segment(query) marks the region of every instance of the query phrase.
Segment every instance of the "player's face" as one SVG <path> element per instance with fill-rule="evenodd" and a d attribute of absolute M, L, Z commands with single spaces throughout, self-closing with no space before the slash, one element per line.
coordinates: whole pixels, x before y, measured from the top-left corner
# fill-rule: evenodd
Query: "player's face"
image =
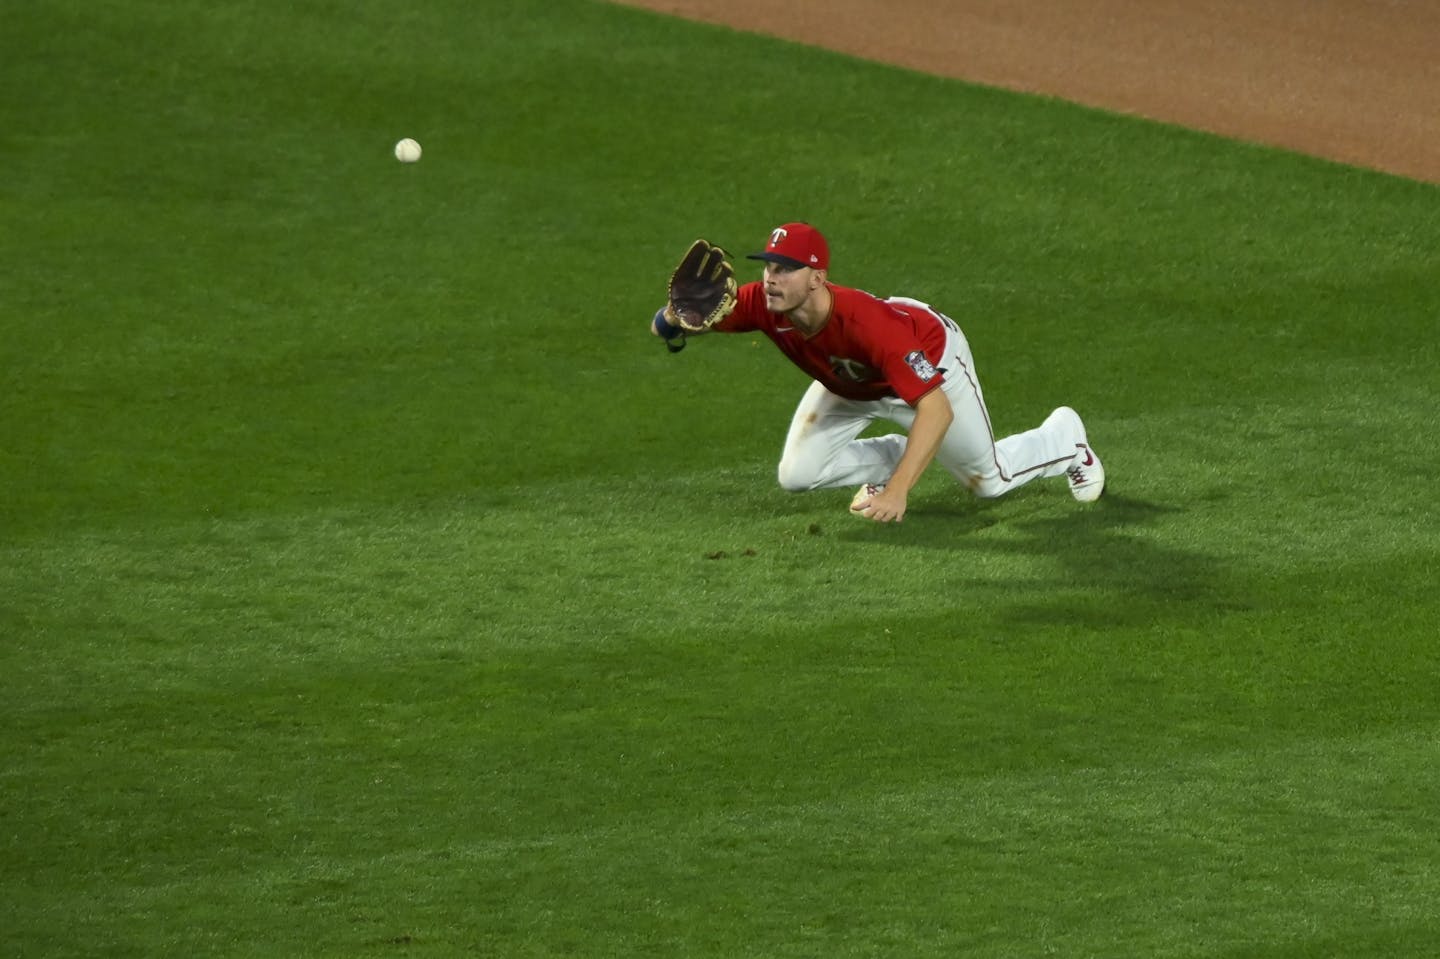
<path fill-rule="evenodd" d="M 800 307 L 818 285 L 816 271 L 807 267 L 795 267 L 766 261 L 763 281 L 766 297 L 767 310 L 776 313 L 786 313 Z"/>

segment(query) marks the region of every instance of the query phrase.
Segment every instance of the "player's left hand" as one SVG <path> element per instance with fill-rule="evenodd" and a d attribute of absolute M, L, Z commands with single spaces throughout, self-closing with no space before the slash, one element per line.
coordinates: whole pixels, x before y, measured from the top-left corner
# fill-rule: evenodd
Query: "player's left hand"
<path fill-rule="evenodd" d="M 668 302 L 663 316 L 669 323 L 687 333 L 705 332 L 726 318 L 737 306 L 737 282 L 733 266 L 727 259 L 727 252 L 703 239 L 696 239 L 673 272 L 668 284 Z"/>

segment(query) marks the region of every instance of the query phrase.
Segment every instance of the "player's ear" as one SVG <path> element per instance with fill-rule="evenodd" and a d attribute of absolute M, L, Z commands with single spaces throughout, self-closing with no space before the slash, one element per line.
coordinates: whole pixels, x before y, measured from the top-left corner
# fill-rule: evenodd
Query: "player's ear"
<path fill-rule="evenodd" d="M 821 287 L 826 283 L 828 276 L 828 271 L 821 269 L 812 269 L 810 287 L 812 289 L 817 289 Z"/>

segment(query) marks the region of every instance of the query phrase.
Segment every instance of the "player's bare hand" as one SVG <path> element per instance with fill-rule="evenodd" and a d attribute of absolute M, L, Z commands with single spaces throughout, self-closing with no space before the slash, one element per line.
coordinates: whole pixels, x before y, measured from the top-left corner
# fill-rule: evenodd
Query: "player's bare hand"
<path fill-rule="evenodd" d="M 867 518 L 877 522 L 885 523 L 902 521 L 906 511 L 908 498 L 906 492 L 892 487 L 887 487 L 871 495 L 868 503 L 857 504 L 859 512 Z"/>

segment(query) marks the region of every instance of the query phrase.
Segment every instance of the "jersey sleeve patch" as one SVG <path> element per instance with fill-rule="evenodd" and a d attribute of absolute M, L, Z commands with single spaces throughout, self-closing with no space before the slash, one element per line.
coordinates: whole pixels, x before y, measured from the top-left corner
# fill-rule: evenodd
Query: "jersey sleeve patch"
<path fill-rule="evenodd" d="M 929 361 L 922 350 L 915 350 L 905 356 L 905 362 L 913 371 L 919 380 L 927 383 L 937 375 L 938 371 Z"/>

